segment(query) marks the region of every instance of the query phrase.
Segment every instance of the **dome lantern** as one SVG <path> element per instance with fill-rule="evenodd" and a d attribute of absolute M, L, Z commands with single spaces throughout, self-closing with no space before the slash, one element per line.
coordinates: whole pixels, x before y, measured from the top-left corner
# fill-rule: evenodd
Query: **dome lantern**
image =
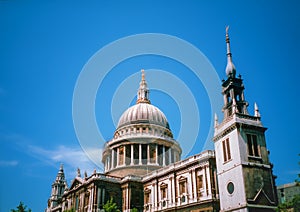
<path fill-rule="evenodd" d="M 147 81 L 146 83 L 144 69 L 141 70 L 142 74 L 142 78 L 140 84 L 140 86 L 138 90 L 137 97 L 137 103 L 136 101 L 137 105 L 139 103 L 146 103 L 150 104 L 149 95 L 149 90 L 147 86 Z"/>

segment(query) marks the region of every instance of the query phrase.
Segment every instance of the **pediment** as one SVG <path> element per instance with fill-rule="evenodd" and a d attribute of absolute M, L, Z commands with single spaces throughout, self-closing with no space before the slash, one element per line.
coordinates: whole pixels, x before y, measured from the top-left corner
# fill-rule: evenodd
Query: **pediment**
<path fill-rule="evenodd" d="M 263 189 L 260 189 L 253 199 L 251 199 L 247 200 L 253 204 L 262 205 L 266 205 L 273 206 L 275 204 L 268 196 L 264 191 Z"/>
<path fill-rule="evenodd" d="M 77 187 L 81 185 L 82 185 L 83 181 L 81 178 L 77 177 L 72 181 L 70 188 L 71 191 L 72 189 Z"/>

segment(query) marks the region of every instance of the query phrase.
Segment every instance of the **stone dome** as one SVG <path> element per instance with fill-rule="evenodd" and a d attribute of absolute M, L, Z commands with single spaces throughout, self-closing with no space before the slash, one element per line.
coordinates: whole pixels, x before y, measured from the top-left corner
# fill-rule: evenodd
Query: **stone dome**
<path fill-rule="evenodd" d="M 166 117 L 162 111 L 149 103 L 139 103 L 127 109 L 122 115 L 119 120 L 117 129 L 118 128 L 128 125 L 135 124 L 146 123 L 158 125 L 166 128 L 169 129 L 169 124 Z"/>

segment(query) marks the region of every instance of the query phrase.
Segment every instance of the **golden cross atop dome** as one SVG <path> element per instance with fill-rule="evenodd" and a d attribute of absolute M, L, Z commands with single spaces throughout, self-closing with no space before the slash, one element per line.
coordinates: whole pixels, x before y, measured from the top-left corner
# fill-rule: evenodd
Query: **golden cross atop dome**
<path fill-rule="evenodd" d="M 145 75 L 144 71 L 145 73 L 144 69 L 141 69 L 142 75 L 142 81 L 146 80 L 145 79 Z"/>

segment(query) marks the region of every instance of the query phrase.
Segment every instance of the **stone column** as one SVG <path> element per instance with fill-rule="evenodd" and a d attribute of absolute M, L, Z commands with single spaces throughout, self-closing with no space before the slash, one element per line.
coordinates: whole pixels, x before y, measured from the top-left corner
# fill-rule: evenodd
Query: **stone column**
<path fill-rule="evenodd" d="M 112 149 L 112 155 L 111 153 L 112 157 L 112 162 L 111 167 L 114 168 L 114 149 Z"/>
<path fill-rule="evenodd" d="M 175 175 L 174 173 L 174 177 L 173 177 L 171 182 L 172 188 L 172 199 L 173 205 L 176 205 L 176 190 L 175 186 L 176 180 Z"/>
<path fill-rule="evenodd" d="M 209 166 L 206 166 L 206 171 L 207 179 L 207 183 L 208 187 L 207 190 L 208 195 L 211 195 L 212 194 L 211 189 L 211 178 L 209 168 Z"/>
<path fill-rule="evenodd" d="M 123 160 L 123 164 L 121 165 L 126 165 L 126 146 L 128 145 L 124 145 L 123 148 L 123 155 L 124 153 L 123 157 L 124 155 Z"/>
<path fill-rule="evenodd" d="M 192 185 L 193 187 L 192 182 L 192 171 L 189 171 L 189 173 L 187 181 L 188 190 L 187 195 L 187 203 L 189 203 L 192 199 L 193 194 L 192 191 L 193 193 Z"/>
<path fill-rule="evenodd" d="M 120 157 L 119 159 L 120 156 L 119 151 L 119 147 L 117 147 L 117 166 L 116 164 L 117 168 L 119 165 L 119 161 Z"/>
<path fill-rule="evenodd" d="M 142 162 L 142 146 L 143 145 L 139 144 L 139 163 L 141 166 Z"/>
<path fill-rule="evenodd" d="M 171 155 L 172 149 L 171 151 L 171 146 L 168 151 L 170 152 L 168 152 L 169 156 L 169 164 L 173 163 L 171 159 L 172 159 Z"/>
<path fill-rule="evenodd" d="M 206 166 L 204 166 L 204 170 L 203 183 L 204 194 L 207 198 L 208 193 L 207 192 L 207 177 L 206 170 Z"/>
<path fill-rule="evenodd" d="M 158 208 L 158 201 L 157 203 L 158 199 L 158 187 L 157 183 L 155 183 L 154 190 L 155 193 L 154 206 L 153 210 L 157 210 Z"/>
<path fill-rule="evenodd" d="M 90 192 L 89 201 L 88 211 L 92 211 L 94 202 L 93 201 L 94 197 L 93 199 L 94 193 L 94 187 L 92 187 Z"/>
<path fill-rule="evenodd" d="M 147 148 L 147 164 L 151 163 L 150 162 L 150 146 L 148 143 Z"/>
<path fill-rule="evenodd" d="M 167 206 L 170 207 L 172 206 L 172 177 L 169 177 L 169 181 L 167 189 L 168 189 L 168 193 L 167 200 L 168 198 Z"/>
<path fill-rule="evenodd" d="M 244 101 L 245 100 L 244 93 L 243 91 L 241 94 L 241 100 Z"/>
<path fill-rule="evenodd" d="M 193 168 L 192 173 L 193 185 L 194 197 L 194 201 L 197 201 L 197 184 L 196 186 L 197 182 L 196 175 L 196 170 L 194 169 Z"/>
<path fill-rule="evenodd" d="M 155 210 L 156 196 L 155 184 L 155 182 L 153 185 L 152 183 L 151 194 L 152 192 L 151 196 L 152 194 L 151 203 L 151 208 L 152 206 L 151 211 L 153 211 Z"/>
<path fill-rule="evenodd" d="M 225 94 L 223 95 L 224 101 L 224 105 L 227 105 L 228 101 L 227 103 L 227 95 Z"/>
<path fill-rule="evenodd" d="M 156 154 L 156 159 L 155 157 L 156 160 L 155 162 L 157 166 L 158 164 L 158 144 L 154 144 L 156 145 L 156 151 L 155 149 L 156 153 L 155 156 Z"/>
<path fill-rule="evenodd" d="M 165 158 L 165 146 L 163 144 L 163 166 L 167 165 L 166 164 L 165 161 L 166 163 Z"/>
<path fill-rule="evenodd" d="M 134 163 L 134 152 L 133 154 L 134 148 L 132 143 L 131 146 L 131 158 L 130 165 L 133 165 Z"/>

